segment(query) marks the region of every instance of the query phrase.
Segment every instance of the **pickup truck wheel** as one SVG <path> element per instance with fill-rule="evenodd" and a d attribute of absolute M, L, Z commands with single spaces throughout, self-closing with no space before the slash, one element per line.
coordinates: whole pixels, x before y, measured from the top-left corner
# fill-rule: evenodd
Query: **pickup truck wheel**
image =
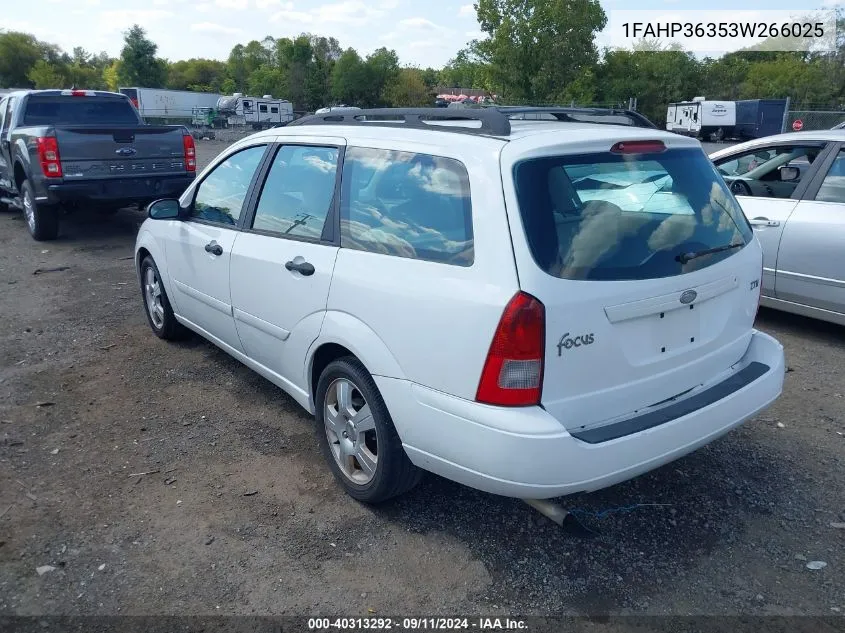
<path fill-rule="evenodd" d="M 316 392 L 316 412 L 318 441 L 335 477 L 350 496 L 362 502 L 379 503 L 408 491 L 418 483 L 422 474 L 408 459 L 386 406 L 372 377 L 357 359 L 351 356 L 336 360 L 329 364 L 320 376 Z"/>
<path fill-rule="evenodd" d="M 24 214 L 28 229 L 32 237 L 38 241 L 53 240 L 57 238 L 59 230 L 59 219 L 58 208 L 37 203 L 32 187 L 28 180 L 24 180 L 21 189 L 21 194 Z"/>
<path fill-rule="evenodd" d="M 176 319 L 165 290 L 158 269 L 152 257 L 148 256 L 142 260 L 140 271 L 141 287 L 146 316 L 154 334 L 158 337 L 165 340 L 179 340 L 185 338 L 189 331 L 180 323 Z"/>

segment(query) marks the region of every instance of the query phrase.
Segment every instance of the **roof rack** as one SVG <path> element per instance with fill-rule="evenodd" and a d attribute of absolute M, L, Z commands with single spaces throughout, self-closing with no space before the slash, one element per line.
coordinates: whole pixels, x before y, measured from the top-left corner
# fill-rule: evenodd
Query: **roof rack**
<path fill-rule="evenodd" d="M 472 108 L 460 109 L 426 108 L 378 108 L 310 115 L 291 122 L 287 125 L 362 125 L 399 126 L 406 128 L 423 129 L 482 135 L 509 136 L 511 128 L 508 116 L 495 109 L 476 109 Z M 449 121 L 478 121 L 482 124 L 478 127 L 437 124 Z"/>
<path fill-rule="evenodd" d="M 639 112 L 624 109 L 554 106 L 480 106 L 495 109 L 509 117 L 516 114 L 552 114 L 558 121 L 579 122 L 586 122 L 577 118 L 578 114 L 598 117 L 605 116 L 624 116 L 632 121 L 632 126 L 654 129 L 658 129 L 652 122 Z M 619 124 L 610 122 L 594 121 L 588 121 L 593 123 L 604 124 Z"/>

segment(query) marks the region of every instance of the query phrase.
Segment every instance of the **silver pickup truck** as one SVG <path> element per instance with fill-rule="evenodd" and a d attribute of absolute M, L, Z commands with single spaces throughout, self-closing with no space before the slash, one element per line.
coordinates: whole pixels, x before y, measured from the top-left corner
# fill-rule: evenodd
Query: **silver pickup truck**
<path fill-rule="evenodd" d="M 157 198 L 178 197 L 195 178 L 196 158 L 193 139 L 184 126 L 146 126 L 128 98 L 118 93 L 82 90 L 13 91 L 0 99 L 0 206 L 18 207 L 23 210 L 31 236 L 37 240 L 49 240 L 57 238 L 61 213 L 83 206 L 109 212 L 133 204 L 143 205 Z"/>

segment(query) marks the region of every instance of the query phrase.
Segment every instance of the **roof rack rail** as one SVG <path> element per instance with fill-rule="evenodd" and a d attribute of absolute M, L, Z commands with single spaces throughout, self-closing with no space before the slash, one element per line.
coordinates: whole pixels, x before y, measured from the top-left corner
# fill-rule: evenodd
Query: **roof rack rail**
<path fill-rule="evenodd" d="M 613 108 L 599 108 L 568 106 L 506 106 L 495 105 L 491 106 L 480 106 L 484 108 L 494 109 L 509 117 L 516 114 L 551 114 L 560 121 L 574 121 L 585 122 L 577 119 L 577 115 L 608 116 L 624 116 L 630 119 L 634 127 L 657 129 L 656 125 L 639 112 L 625 109 Z M 597 123 L 603 123 L 599 121 L 591 121 Z"/>
<path fill-rule="evenodd" d="M 495 109 L 481 109 L 405 108 L 379 108 L 340 112 L 333 112 L 306 116 L 291 122 L 287 125 L 364 125 L 399 126 L 406 128 L 423 129 L 482 135 L 509 136 L 511 128 L 508 116 Z M 437 123 L 449 121 L 478 121 L 482 124 L 478 127 L 454 125 L 442 125 Z"/>

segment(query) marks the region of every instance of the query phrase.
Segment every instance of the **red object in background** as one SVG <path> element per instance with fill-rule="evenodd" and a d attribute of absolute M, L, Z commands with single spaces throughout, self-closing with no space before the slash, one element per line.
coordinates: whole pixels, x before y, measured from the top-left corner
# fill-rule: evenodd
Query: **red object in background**
<path fill-rule="evenodd" d="M 799 119 L 797 119 L 792 123 L 792 127 L 793 131 L 801 131 L 803 128 L 803 121 Z"/>

